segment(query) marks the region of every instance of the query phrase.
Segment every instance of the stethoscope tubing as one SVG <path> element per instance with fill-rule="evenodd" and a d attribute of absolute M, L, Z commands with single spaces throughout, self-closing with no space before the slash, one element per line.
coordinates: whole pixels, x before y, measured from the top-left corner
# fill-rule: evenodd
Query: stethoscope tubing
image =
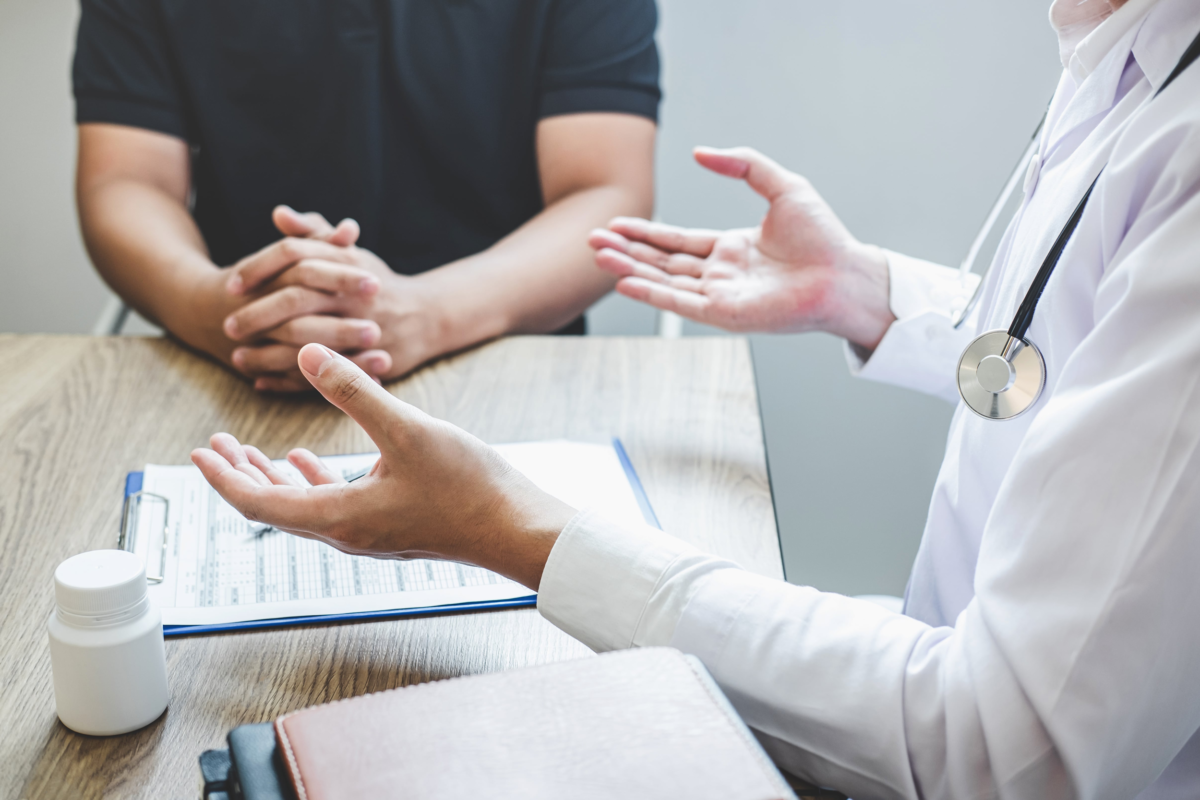
<path fill-rule="evenodd" d="M 960 267 L 960 277 L 964 279 L 972 272 L 982 246 L 994 230 L 1002 212 L 1009 202 L 1014 192 L 1027 172 L 1029 163 L 1039 151 L 1039 136 L 1048 115 L 1046 111 L 1034 130 L 1029 143 L 1017 162 L 1003 188 L 992 205 L 984 222 L 978 231 Z M 958 329 L 978 304 L 982 293 L 984 278 L 990 269 L 990 265 L 985 271 L 970 298 L 953 322 L 952 327 Z"/>

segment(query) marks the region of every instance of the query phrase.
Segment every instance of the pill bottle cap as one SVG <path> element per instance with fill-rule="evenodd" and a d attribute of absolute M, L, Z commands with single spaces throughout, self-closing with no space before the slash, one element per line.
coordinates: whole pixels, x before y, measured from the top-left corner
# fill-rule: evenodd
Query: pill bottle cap
<path fill-rule="evenodd" d="M 146 598 L 147 590 L 144 566 L 141 559 L 133 553 L 121 550 L 97 550 L 78 554 L 62 562 L 55 571 L 55 595 L 58 608 L 67 614 L 93 617 L 115 614 L 132 608 Z"/>

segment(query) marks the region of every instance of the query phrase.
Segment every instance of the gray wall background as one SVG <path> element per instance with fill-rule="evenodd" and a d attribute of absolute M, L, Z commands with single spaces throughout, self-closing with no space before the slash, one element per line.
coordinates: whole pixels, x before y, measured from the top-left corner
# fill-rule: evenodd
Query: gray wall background
<path fill-rule="evenodd" d="M 69 74 L 79 4 L 73 0 L 0 0 L 0 332 L 89 332 L 110 294 L 89 264 L 78 234 L 73 198 L 75 138 Z"/>
<path fill-rule="evenodd" d="M 706 173 L 690 161 L 695 144 L 754 146 L 812 180 L 861 240 L 956 265 L 1051 94 L 1059 71 L 1054 38 L 1046 21 L 1048 0 L 988 3 L 957 0 L 660 0 L 665 94 L 658 161 L 659 217 L 685 226 L 730 227 L 756 224 L 766 206 L 743 185 Z M 849 378 L 838 342 L 825 335 L 752 337 L 767 444 L 788 579 L 846 593 L 901 593 L 916 549 L 951 410 L 938 400 Z M 87 263 L 77 232 L 72 197 L 74 146 L 68 67 L 78 7 L 72 0 L 0 0 L 0 331 L 89 332 L 110 295 Z M 593 333 L 652 333 L 654 312 L 613 296 L 590 312 Z M 684 335 L 716 334 L 688 323 Z"/>

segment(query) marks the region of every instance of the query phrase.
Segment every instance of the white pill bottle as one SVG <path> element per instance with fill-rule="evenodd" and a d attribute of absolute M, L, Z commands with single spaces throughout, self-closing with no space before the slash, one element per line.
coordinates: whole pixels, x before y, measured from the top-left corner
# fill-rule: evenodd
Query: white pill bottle
<path fill-rule="evenodd" d="M 148 596 L 144 567 L 140 558 L 123 550 L 99 550 L 79 554 L 62 562 L 54 572 L 56 607 L 48 623 L 54 691 L 58 717 L 65 726 L 78 733 L 101 736 L 120 734 L 142 728 L 157 719 L 167 707 L 168 694 L 161 612 Z"/>

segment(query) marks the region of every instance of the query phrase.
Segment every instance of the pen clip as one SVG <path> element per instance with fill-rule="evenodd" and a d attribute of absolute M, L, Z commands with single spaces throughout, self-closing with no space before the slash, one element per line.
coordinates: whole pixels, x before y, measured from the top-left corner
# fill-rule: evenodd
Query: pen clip
<path fill-rule="evenodd" d="M 147 568 L 147 583 L 158 584 L 164 580 L 166 563 L 169 511 L 169 501 L 166 497 L 146 491 L 138 491 L 127 496 L 123 507 L 122 520 L 117 545 L 118 549 L 134 553 L 136 545 L 137 524 L 140 518 L 140 509 L 143 498 L 164 503 L 164 523 L 160 549 L 159 574 L 153 576 Z M 147 564 L 151 561 L 147 552 Z"/>

